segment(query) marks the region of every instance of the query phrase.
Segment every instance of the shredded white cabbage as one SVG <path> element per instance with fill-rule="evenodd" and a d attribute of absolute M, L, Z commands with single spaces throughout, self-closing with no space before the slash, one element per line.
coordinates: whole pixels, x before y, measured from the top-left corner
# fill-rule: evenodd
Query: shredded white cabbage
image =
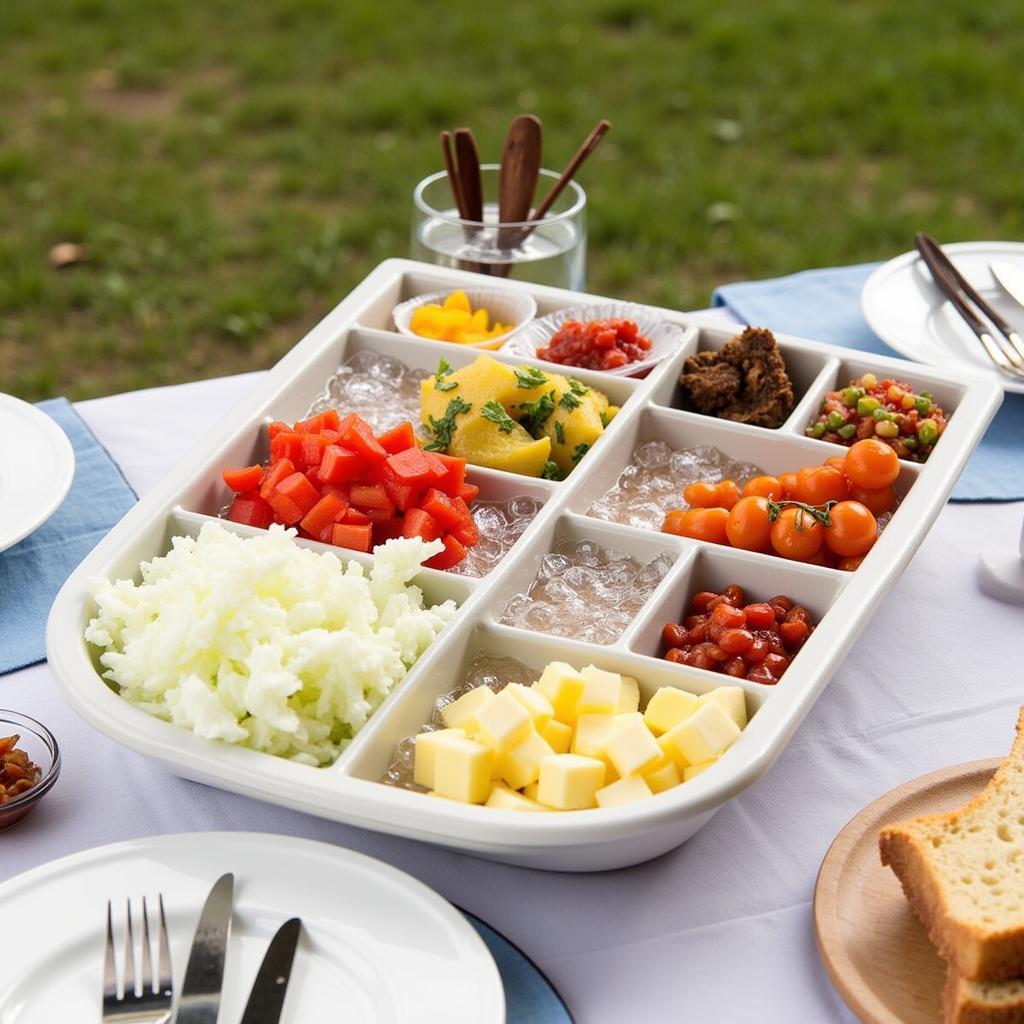
<path fill-rule="evenodd" d="M 409 583 L 424 561 L 443 548 L 441 542 L 394 538 L 375 550 L 369 574 L 354 560 L 346 564 L 332 553 L 317 553 L 292 543 L 293 532 L 276 525 L 260 536 L 245 538 L 209 522 L 196 538 L 176 537 L 168 554 L 141 565 L 141 582 L 95 578 L 89 581 L 98 612 L 85 631 L 86 640 L 104 649 L 100 657 L 105 677 L 116 684 L 122 697 L 151 714 L 209 738 L 242 745 L 314 766 L 332 762 L 457 611 L 453 601 L 426 607 L 421 589 Z"/>

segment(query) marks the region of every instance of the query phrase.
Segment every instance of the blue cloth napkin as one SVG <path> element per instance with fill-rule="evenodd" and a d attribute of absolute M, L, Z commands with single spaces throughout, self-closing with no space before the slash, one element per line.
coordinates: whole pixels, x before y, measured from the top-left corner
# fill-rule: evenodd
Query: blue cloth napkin
<path fill-rule="evenodd" d="M 0 554 L 0 621 L 3 625 L 4 641 L 0 649 L 0 675 L 45 660 L 45 624 L 54 598 L 75 567 L 136 501 L 136 496 L 108 454 L 65 398 L 40 402 L 38 407 L 56 421 L 72 442 L 76 462 L 73 483 L 62 505 L 46 523 L 19 543 Z"/>
<path fill-rule="evenodd" d="M 872 333 L 860 311 L 860 294 L 865 280 L 880 264 L 859 265 L 807 271 L 780 278 L 726 285 L 714 290 L 713 305 L 726 307 L 742 322 L 796 335 L 889 356 L 901 357 Z M 1024 395 L 1007 394 L 999 411 L 955 486 L 950 500 L 967 502 L 1024 500 Z"/>
<path fill-rule="evenodd" d="M 507 1024 L 573 1024 L 570 1014 L 552 985 L 535 964 L 517 947 L 472 914 L 462 911 L 467 920 L 481 937 L 497 964 L 505 991 Z"/>

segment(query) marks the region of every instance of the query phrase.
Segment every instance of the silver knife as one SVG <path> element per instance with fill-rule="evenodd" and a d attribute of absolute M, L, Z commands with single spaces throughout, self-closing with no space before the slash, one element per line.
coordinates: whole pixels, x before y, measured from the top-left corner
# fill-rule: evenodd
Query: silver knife
<path fill-rule="evenodd" d="M 240 1024 L 278 1024 L 281 1016 L 293 961 L 301 929 L 301 920 L 297 917 L 289 920 L 280 927 L 272 939 L 257 974 Z"/>
<path fill-rule="evenodd" d="M 175 1020 L 177 1024 L 215 1024 L 218 1018 L 227 946 L 230 932 L 232 910 L 234 875 L 229 872 L 220 877 L 211 889 L 200 915 L 187 965 Z"/>

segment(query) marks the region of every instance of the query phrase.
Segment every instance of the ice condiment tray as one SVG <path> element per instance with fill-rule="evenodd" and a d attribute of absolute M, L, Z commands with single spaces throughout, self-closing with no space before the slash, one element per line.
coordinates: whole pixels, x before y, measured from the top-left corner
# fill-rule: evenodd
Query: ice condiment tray
<path fill-rule="evenodd" d="M 107 536 L 74 572 L 54 602 L 47 629 L 49 663 L 69 703 L 89 723 L 118 742 L 163 762 L 180 776 L 354 825 L 431 842 L 514 864 L 568 871 L 602 870 L 644 861 L 680 844 L 705 824 L 720 806 L 766 773 L 844 657 L 880 600 L 899 577 L 938 514 L 1001 401 L 998 386 L 968 383 L 913 363 L 776 334 L 796 394 L 796 408 L 781 427 L 771 431 L 681 409 L 678 379 L 684 359 L 695 351 L 720 348 L 736 331 L 703 325 L 680 312 L 658 311 L 683 327 L 680 348 L 642 380 L 574 369 L 572 375 L 607 394 L 623 410 L 565 481 L 555 482 L 470 466 L 468 480 L 480 486 L 480 500 L 503 501 L 521 494 L 543 501 L 541 509 L 497 568 L 479 580 L 425 568 L 416 579 L 429 601 L 453 598 L 460 612 L 332 766 L 315 768 L 196 736 L 126 703 L 101 677 L 96 653 L 82 637 L 94 609 L 86 581 L 93 576 L 136 577 L 140 563 L 166 552 L 174 535 L 195 535 L 229 500 L 219 470 L 266 457 L 266 422 L 303 416 L 341 363 L 360 350 L 386 354 L 414 369 L 433 372 L 443 357 L 456 369 L 479 357 L 479 350 L 400 335 L 392 326 L 394 305 L 418 294 L 479 284 L 478 275 L 401 260 L 383 262 L 275 366 Z M 429 721 L 435 697 L 456 687 L 477 654 L 514 657 L 539 673 L 552 659 L 634 675 L 641 683 L 641 707 L 659 686 L 676 685 L 699 694 L 729 682 L 744 689 L 751 722 L 727 754 L 711 769 L 655 798 L 624 807 L 557 814 L 525 814 L 460 804 L 381 784 L 397 743 Z M 613 486 L 639 443 L 661 439 L 674 449 L 709 444 L 735 459 L 778 474 L 846 450 L 803 435 L 824 394 L 867 372 L 895 377 L 930 392 L 951 416 L 948 426 L 926 464 L 902 463 L 896 489 L 902 503 L 859 570 L 849 573 L 606 522 L 587 515 L 587 510 Z M 625 632 L 612 645 L 560 638 L 498 622 L 509 597 L 528 588 L 545 553 L 572 539 L 592 540 L 646 562 L 664 553 L 672 564 Z M 811 612 L 819 625 L 775 687 L 666 662 L 658 656 L 662 624 L 679 619 L 693 593 L 738 582 L 756 600 L 785 593 Z M 606 298 L 511 281 L 502 286 L 530 293 L 541 316 L 572 305 L 608 303 Z M 371 557 L 298 539 L 294 542 L 368 564 Z M 494 359 L 556 371 L 563 368 L 497 352 Z M 248 536 L 259 531 L 219 519 L 224 527 Z"/>

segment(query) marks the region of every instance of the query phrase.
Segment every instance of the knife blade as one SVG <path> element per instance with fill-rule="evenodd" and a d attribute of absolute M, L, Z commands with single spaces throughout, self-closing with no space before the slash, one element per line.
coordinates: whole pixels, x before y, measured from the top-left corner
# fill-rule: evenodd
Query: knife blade
<path fill-rule="evenodd" d="M 995 280 L 1008 295 L 1020 305 L 1024 307 L 1024 268 L 1004 261 L 994 260 L 989 263 L 989 268 Z"/>
<path fill-rule="evenodd" d="M 176 1024 L 216 1024 L 219 1012 L 226 954 L 231 925 L 234 877 L 232 873 L 226 873 L 217 880 L 206 899 L 198 921 L 186 969 L 177 1011 Z"/>
<path fill-rule="evenodd" d="M 281 926 L 272 938 L 257 974 L 240 1024 L 278 1024 L 283 1008 L 292 965 L 302 925 L 301 920 L 297 917 L 288 920 Z"/>

